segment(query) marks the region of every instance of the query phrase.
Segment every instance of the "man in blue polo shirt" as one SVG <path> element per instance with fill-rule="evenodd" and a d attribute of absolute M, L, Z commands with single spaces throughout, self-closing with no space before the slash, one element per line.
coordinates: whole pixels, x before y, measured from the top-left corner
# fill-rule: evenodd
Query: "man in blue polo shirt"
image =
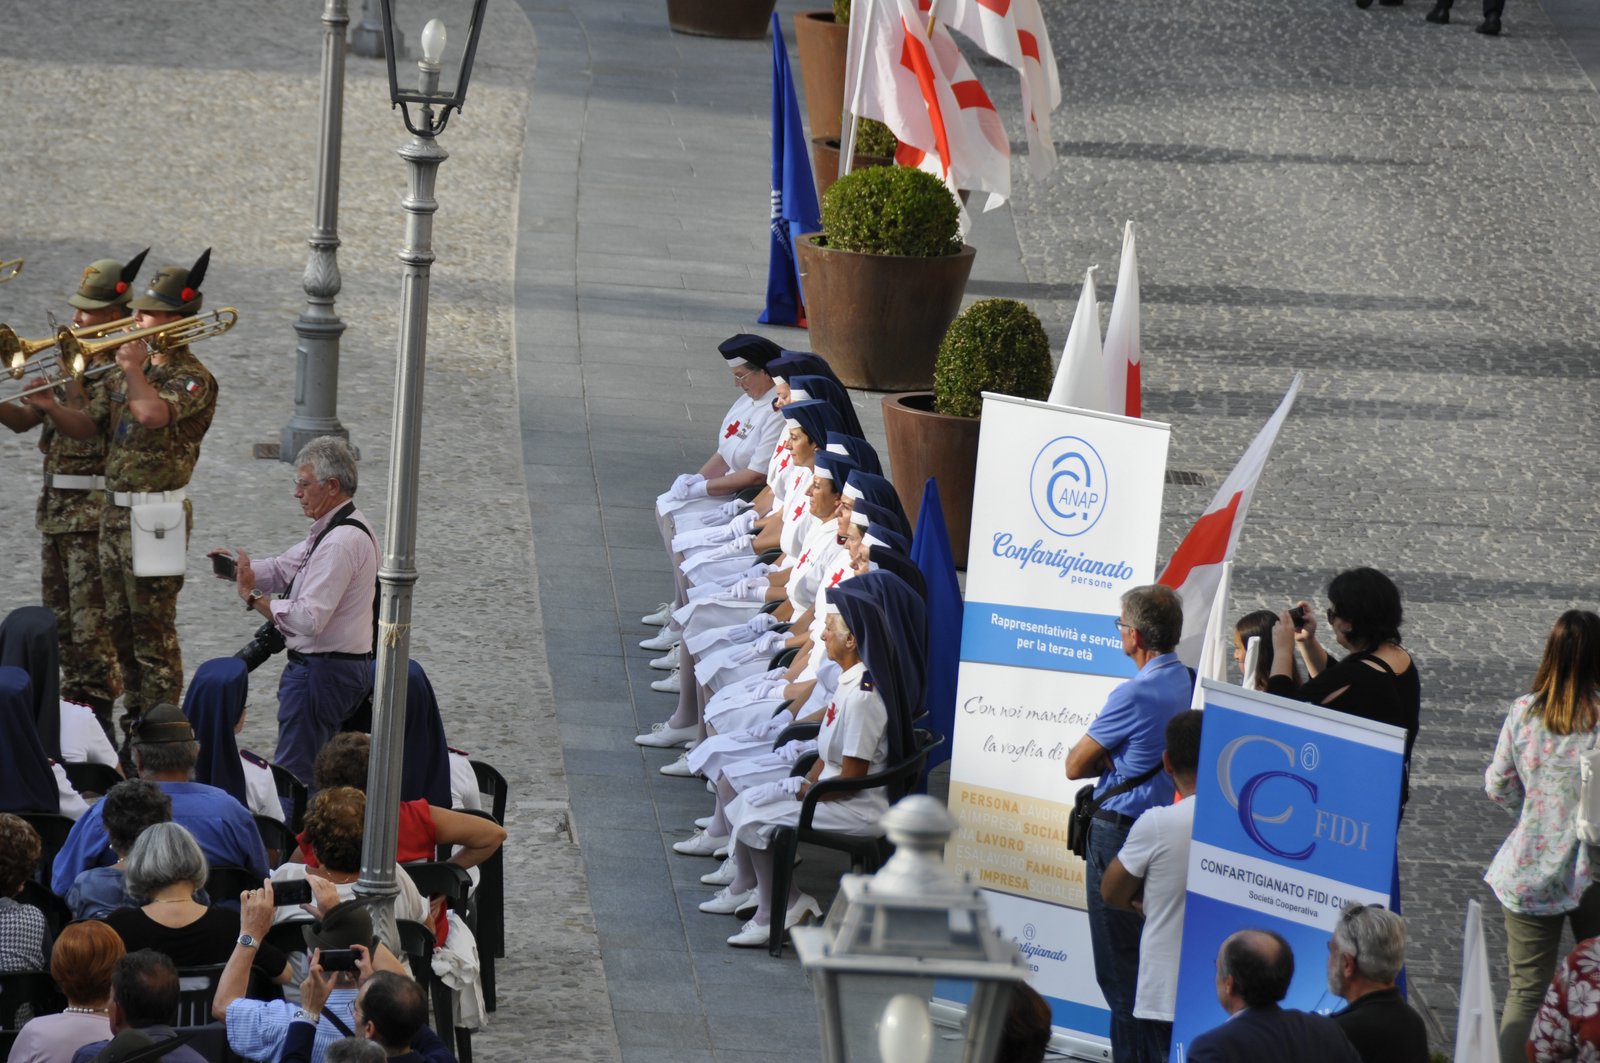
<path fill-rule="evenodd" d="M 243 867 L 259 879 L 271 873 L 266 851 L 252 815 L 236 798 L 219 788 L 191 780 L 200 750 L 191 726 L 179 707 L 163 704 L 149 708 L 131 731 L 132 756 L 141 778 L 156 783 L 172 800 L 171 820 L 186 827 L 196 839 L 210 867 Z M 74 825 L 52 865 L 52 889 L 65 898 L 79 873 L 89 868 L 116 862 L 102 817 L 104 802 L 93 805 Z M 238 898 L 213 898 L 214 902 L 235 907 Z"/>
<path fill-rule="evenodd" d="M 1131 658 L 1139 671 L 1112 692 L 1085 736 L 1068 751 L 1066 777 L 1073 780 L 1100 777 L 1094 792 L 1100 804 L 1094 815 L 1087 848 L 1085 890 L 1096 977 L 1111 1012 L 1111 1037 L 1114 1063 L 1136 1063 L 1137 1035 L 1134 1015 L 1142 916 L 1108 907 L 1101 897 L 1101 879 L 1122 846 L 1140 813 L 1173 802 L 1173 781 L 1161 771 L 1167 721 L 1189 707 L 1194 677 L 1173 652 L 1182 631 L 1183 615 L 1180 596 L 1163 585 L 1134 588 L 1123 595 L 1118 623 L 1124 654 Z"/>

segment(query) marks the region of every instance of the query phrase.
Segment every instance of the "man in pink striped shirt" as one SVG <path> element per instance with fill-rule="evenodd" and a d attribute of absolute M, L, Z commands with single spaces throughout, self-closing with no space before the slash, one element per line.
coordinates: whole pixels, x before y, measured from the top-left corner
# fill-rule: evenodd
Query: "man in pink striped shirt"
<path fill-rule="evenodd" d="M 379 552 L 369 523 L 352 501 L 357 485 L 355 454 L 344 440 L 329 436 L 311 440 L 296 457 L 295 497 L 312 523 L 306 539 L 278 556 L 252 561 L 243 549 L 237 551 L 236 589 L 248 608 L 270 621 L 285 638 L 289 659 L 279 684 L 279 730 L 275 761 L 309 783 L 314 756 L 371 691 L 375 595 Z"/>

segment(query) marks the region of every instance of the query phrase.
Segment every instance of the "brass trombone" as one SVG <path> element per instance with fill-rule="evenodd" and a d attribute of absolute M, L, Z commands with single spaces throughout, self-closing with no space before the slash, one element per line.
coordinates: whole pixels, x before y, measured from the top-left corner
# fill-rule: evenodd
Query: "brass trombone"
<path fill-rule="evenodd" d="M 8 282 L 21 273 L 25 260 L 20 259 L 5 261 L 0 261 L 0 284 Z"/>
<path fill-rule="evenodd" d="M 234 308 L 227 307 L 148 328 L 111 334 L 92 340 L 80 339 L 73 330 L 64 326 L 57 330 L 56 344 L 60 350 L 61 367 L 56 375 L 0 401 L 12 401 L 65 384 L 69 379 L 79 381 L 113 369 L 117 365 L 112 359 L 92 367 L 88 364 L 95 356 L 134 341 L 143 340 L 156 354 L 224 334 L 237 323 L 238 315 Z"/>
<path fill-rule="evenodd" d="M 28 365 L 29 361 L 37 354 L 57 346 L 60 330 L 48 337 L 35 340 L 21 340 L 9 326 L 0 323 L 0 358 L 13 379 L 21 379 L 28 374 L 44 371 L 43 365 Z M 134 318 L 129 316 L 102 324 L 86 326 L 68 330 L 79 339 L 93 339 L 131 326 Z"/>

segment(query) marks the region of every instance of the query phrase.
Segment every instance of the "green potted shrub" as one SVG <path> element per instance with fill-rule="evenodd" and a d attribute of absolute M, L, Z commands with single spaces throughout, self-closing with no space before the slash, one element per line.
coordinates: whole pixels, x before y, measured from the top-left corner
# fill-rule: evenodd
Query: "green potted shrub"
<path fill-rule="evenodd" d="M 862 117 L 857 124 L 857 137 L 853 154 L 852 171 L 876 166 L 880 167 L 893 166 L 898 140 L 885 123 Z M 842 142 L 842 134 L 829 137 L 811 137 L 813 163 L 818 197 L 822 197 L 837 179 Z"/>
<path fill-rule="evenodd" d="M 959 208 L 943 182 L 922 170 L 892 166 L 860 169 L 836 181 L 821 201 L 822 232 L 803 235 L 797 243 L 798 263 L 807 309 L 813 349 L 827 359 L 846 386 L 884 391 L 906 391 L 930 388 L 940 340 L 958 311 L 976 251 L 959 238 Z"/>
<path fill-rule="evenodd" d="M 759 39 L 766 36 L 777 0 L 667 0 L 669 25 L 674 32 L 698 36 L 743 39 Z"/>
<path fill-rule="evenodd" d="M 840 135 L 850 11 L 850 0 L 834 0 L 831 9 L 804 11 L 794 15 L 795 37 L 810 133 L 813 138 L 838 139 Z"/>
<path fill-rule="evenodd" d="M 1047 399 L 1053 378 L 1050 344 L 1039 318 L 1023 302 L 997 297 L 976 302 L 960 314 L 950 326 L 939 347 L 933 390 L 885 396 L 882 404 L 892 480 L 912 522 L 916 521 L 926 479 L 931 476 L 937 480 L 956 566 L 966 568 L 983 391 L 1039 400 Z"/>

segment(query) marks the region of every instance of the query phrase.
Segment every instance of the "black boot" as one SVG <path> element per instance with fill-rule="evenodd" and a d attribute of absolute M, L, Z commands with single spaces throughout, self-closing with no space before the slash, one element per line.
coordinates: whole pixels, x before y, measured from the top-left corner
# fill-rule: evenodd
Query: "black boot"
<path fill-rule="evenodd" d="M 1442 3 L 1435 3 L 1434 7 L 1426 14 L 1425 19 L 1428 23 L 1443 24 L 1448 24 L 1450 19 L 1450 8 L 1446 5 Z"/>
<path fill-rule="evenodd" d="M 1498 36 L 1501 32 L 1501 22 L 1498 16 L 1486 17 L 1475 29 L 1477 33 L 1490 36 Z"/>

